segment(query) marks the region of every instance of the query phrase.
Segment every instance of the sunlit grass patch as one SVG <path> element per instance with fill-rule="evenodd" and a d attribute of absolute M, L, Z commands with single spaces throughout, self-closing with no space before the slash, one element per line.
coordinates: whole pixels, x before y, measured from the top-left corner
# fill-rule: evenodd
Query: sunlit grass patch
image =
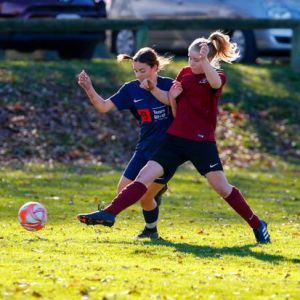
<path fill-rule="evenodd" d="M 121 214 L 113 228 L 87 226 L 78 222 L 75 217 L 78 212 L 95 210 L 99 201 L 107 202 L 114 196 L 118 178 L 122 172 L 107 165 L 97 166 L 46 166 L 31 165 L 19 169 L 5 168 L 0 170 L 1 183 L 0 210 L 0 294 L 3 299 L 221 299 L 299 299 L 299 276 L 300 256 L 299 247 L 299 215 L 300 201 L 299 197 L 300 181 L 295 175 L 299 170 L 298 165 L 290 165 L 267 172 L 263 169 L 242 170 L 238 168 L 226 171 L 230 181 L 240 187 L 257 213 L 268 221 L 272 244 L 257 246 L 251 229 L 209 187 L 203 178 L 187 166 L 179 171 L 171 182 L 169 191 L 164 197 L 160 212 L 159 231 L 164 240 L 154 241 L 137 241 L 132 237 L 143 228 L 143 220 L 140 208 L 137 204 Z M 49 222 L 42 231 L 32 233 L 24 230 L 17 221 L 17 212 L 23 202 L 34 200 L 44 203 L 49 213 Z"/>

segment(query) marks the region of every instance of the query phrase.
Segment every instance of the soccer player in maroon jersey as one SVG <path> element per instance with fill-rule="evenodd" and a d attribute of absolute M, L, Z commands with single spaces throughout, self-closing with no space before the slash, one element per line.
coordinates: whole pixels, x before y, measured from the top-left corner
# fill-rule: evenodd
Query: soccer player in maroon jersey
<path fill-rule="evenodd" d="M 219 62 L 223 61 L 229 63 L 235 60 L 239 55 L 235 44 L 230 42 L 229 36 L 217 31 L 210 35 L 208 39 L 202 38 L 196 39 L 189 47 L 189 66 L 183 69 L 178 75 L 175 82 L 169 92 L 169 97 L 173 114 L 176 116 L 169 129 L 160 149 L 140 172 L 133 183 L 127 185 L 105 209 L 87 214 L 79 214 L 78 218 L 81 222 L 91 225 L 100 224 L 111 227 L 114 223 L 116 215 L 140 199 L 147 190 L 148 186 L 158 177 L 163 176 L 172 177 L 178 167 L 186 161 L 190 161 L 201 175 L 205 176 L 212 188 L 252 227 L 257 243 L 267 243 L 271 241 L 267 228 L 267 223 L 259 218 L 250 208 L 240 191 L 235 187 L 229 184 L 224 174 L 222 164 L 219 157 L 215 139 L 215 132 L 217 121 L 218 104 L 226 78 L 224 72 L 218 69 Z"/>
<path fill-rule="evenodd" d="M 168 92 L 173 84 L 173 79 L 159 76 L 158 72 L 172 60 L 170 58 L 159 56 L 154 49 L 147 47 L 141 49 L 132 57 L 125 55 L 118 55 L 118 61 L 131 60 L 133 69 L 136 79 L 126 83 L 113 95 L 106 99 L 100 96 L 95 90 L 88 74 L 84 70 L 79 74 L 78 81 L 79 85 L 84 89 L 91 102 L 98 111 L 102 113 L 108 112 L 114 109 L 123 110 L 128 110 L 137 119 L 140 126 L 140 137 L 135 149 L 135 151 L 119 181 L 118 188 L 118 192 L 134 180 L 140 171 L 157 150 L 165 135 L 165 134 L 173 119 L 172 113 L 169 105 Z M 135 237 L 142 238 L 148 237 L 154 239 L 158 238 L 157 226 L 159 211 L 158 206 L 161 194 L 166 190 L 166 184 L 170 178 L 165 177 L 155 180 L 149 187 L 147 192 L 140 200 L 143 209 L 143 213 L 145 221 L 145 229 Z"/>

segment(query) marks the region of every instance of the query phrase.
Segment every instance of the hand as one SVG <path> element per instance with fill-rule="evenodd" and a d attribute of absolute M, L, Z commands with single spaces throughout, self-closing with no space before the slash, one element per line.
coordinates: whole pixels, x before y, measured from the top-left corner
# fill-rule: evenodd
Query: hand
<path fill-rule="evenodd" d="M 90 78 L 88 74 L 83 70 L 82 70 L 80 74 L 78 76 L 78 84 L 86 91 L 87 91 L 92 87 L 92 83 Z"/>
<path fill-rule="evenodd" d="M 169 93 L 170 97 L 175 99 L 176 98 L 182 93 L 183 89 L 181 83 L 177 81 L 174 81 L 172 87 L 171 85 L 171 90 L 170 88 Z"/>
<path fill-rule="evenodd" d="M 207 56 L 209 52 L 209 48 L 207 44 L 208 43 L 202 43 L 200 46 L 200 59 L 207 59 Z"/>
<path fill-rule="evenodd" d="M 152 91 L 156 86 L 155 86 L 154 82 L 149 79 L 146 79 L 142 81 L 140 85 L 140 87 L 148 91 Z"/>

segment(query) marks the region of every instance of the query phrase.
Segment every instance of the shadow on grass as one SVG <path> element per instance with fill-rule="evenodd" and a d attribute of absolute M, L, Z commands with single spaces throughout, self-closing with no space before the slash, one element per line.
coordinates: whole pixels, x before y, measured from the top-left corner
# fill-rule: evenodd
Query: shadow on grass
<path fill-rule="evenodd" d="M 143 243 L 146 245 L 157 245 L 175 248 L 177 252 L 192 254 L 198 257 L 206 258 L 208 257 L 219 258 L 226 255 L 241 257 L 250 257 L 267 262 L 273 263 L 288 262 L 296 264 L 300 264 L 300 259 L 296 258 L 290 259 L 280 255 L 275 255 L 262 252 L 258 252 L 252 251 L 253 246 L 254 247 L 258 245 L 254 244 L 248 244 L 243 246 L 225 247 L 220 248 L 206 245 L 195 245 L 184 243 L 176 243 L 166 240 L 159 240 L 155 241 L 147 241 Z"/>
<path fill-rule="evenodd" d="M 215 247 L 207 245 L 196 245 L 184 243 L 176 243 L 163 239 L 158 240 L 141 241 L 143 245 L 152 246 L 163 246 L 167 247 L 174 248 L 175 251 L 187 254 L 191 254 L 198 257 L 203 258 L 214 258 L 218 259 L 224 256 L 245 257 L 252 257 L 258 260 L 274 264 L 278 264 L 282 262 L 287 262 L 300 265 L 300 258 L 287 258 L 281 255 L 270 254 L 263 252 L 256 252 L 252 250 L 252 248 L 259 247 L 264 247 L 265 245 L 252 244 L 248 244 L 243 246 L 223 247 Z M 121 242 L 111 241 L 106 240 L 104 241 L 97 241 L 97 243 L 114 244 L 130 245 L 134 246 L 137 242 L 131 242 L 125 241 Z M 136 250 L 136 254 L 149 252 L 148 250 L 142 251 Z"/>

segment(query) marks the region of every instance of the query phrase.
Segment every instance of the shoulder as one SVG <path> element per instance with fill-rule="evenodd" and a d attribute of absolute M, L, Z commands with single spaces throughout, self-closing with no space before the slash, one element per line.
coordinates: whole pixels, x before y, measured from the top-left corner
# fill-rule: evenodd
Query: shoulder
<path fill-rule="evenodd" d="M 138 88 L 140 88 L 137 80 L 131 80 L 133 81 L 126 82 L 122 85 L 116 93 L 109 98 L 115 102 L 118 101 L 124 101 L 125 97 L 127 100 L 133 97 L 132 95 L 133 95 Z"/>
<path fill-rule="evenodd" d="M 139 87 L 139 81 L 137 80 L 133 80 L 131 81 L 125 82 L 122 87 L 126 88 L 130 88 Z"/>
<path fill-rule="evenodd" d="M 165 89 L 165 87 L 168 91 L 169 90 L 171 86 L 172 85 L 174 80 L 173 79 L 168 77 L 164 77 L 158 76 L 157 80 L 157 84 L 159 88 Z"/>
<path fill-rule="evenodd" d="M 137 80 L 131 80 L 133 81 L 126 82 L 119 88 L 119 92 L 124 93 L 129 93 L 133 92 L 138 89 L 140 88 L 139 83 L 139 81 Z"/>
<path fill-rule="evenodd" d="M 176 78 L 176 80 L 180 81 L 184 76 L 193 74 L 191 68 L 187 66 L 183 68 L 178 74 Z"/>
<path fill-rule="evenodd" d="M 158 81 L 163 82 L 170 82 L 171 81 L 172 83 L 174 79 L 170 78 L 171 77 L 166 77 L 158 76 Z"/>
<path fill-rule="evenodd" d="M 180 72 L 180 74 L 193 74 L 192 71 L 191 67 L 187 66 L 183 68 Z"/>

